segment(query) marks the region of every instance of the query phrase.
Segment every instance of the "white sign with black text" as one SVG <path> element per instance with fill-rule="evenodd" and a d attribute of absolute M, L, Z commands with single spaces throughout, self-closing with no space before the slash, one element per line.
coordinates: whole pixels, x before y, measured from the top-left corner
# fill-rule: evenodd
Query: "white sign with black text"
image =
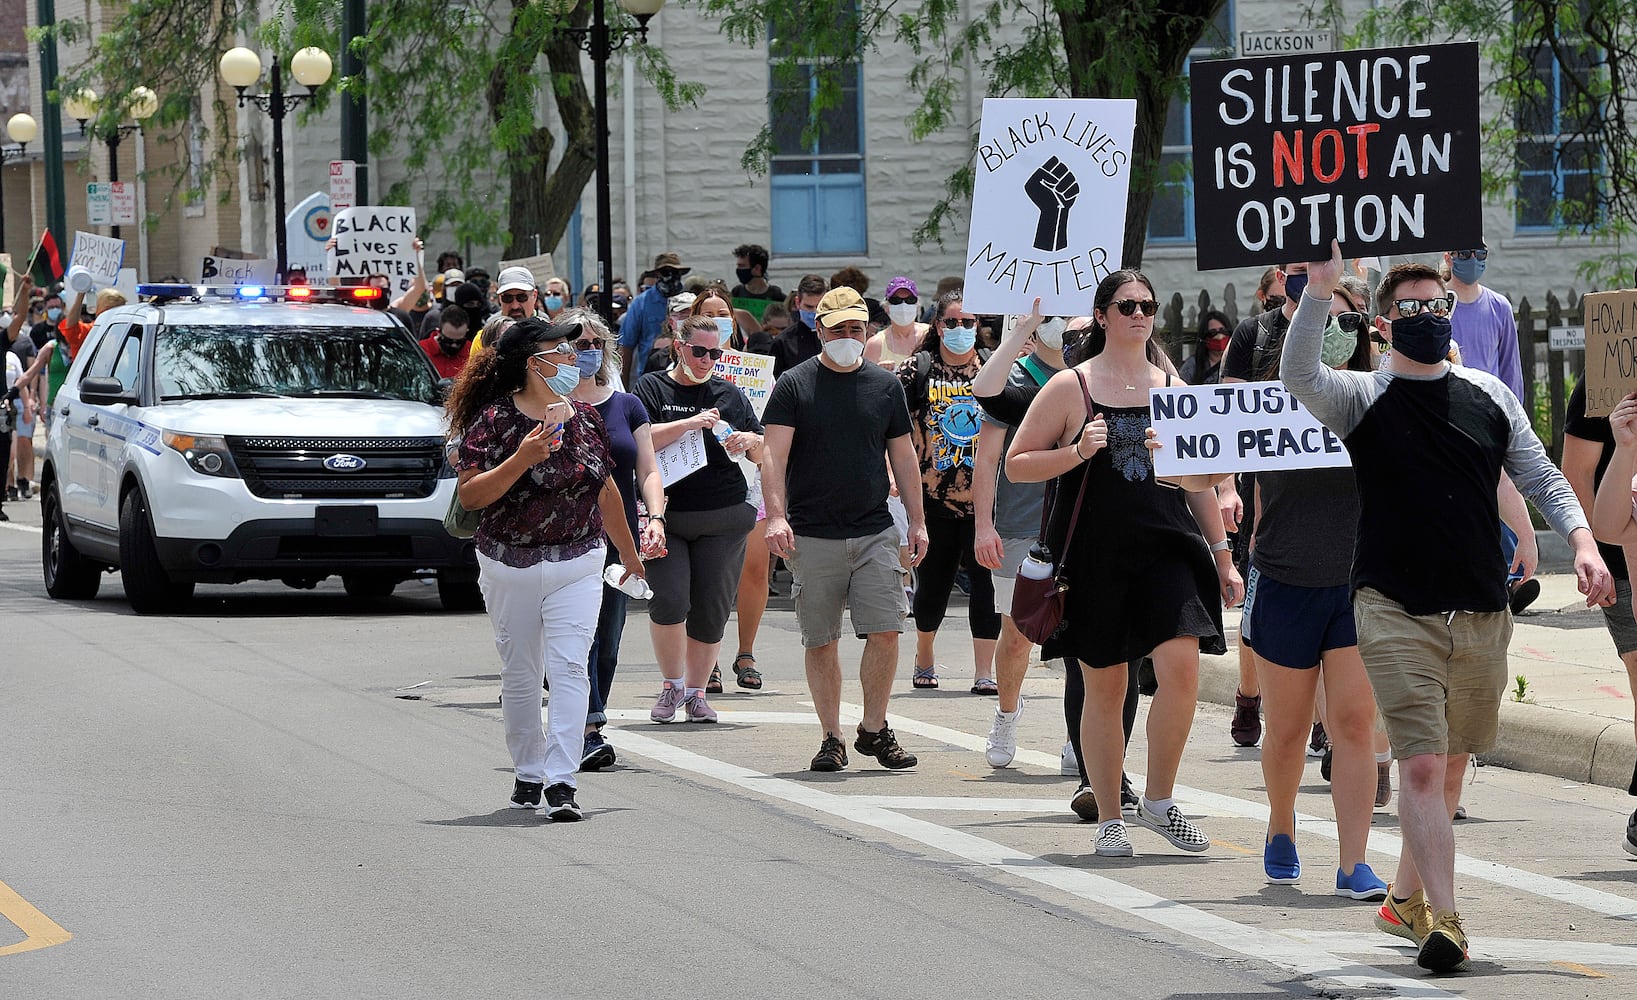
<path fill-rule="evenodd" d="M 1282 383 L 1275 381 L 1151 389 L 1152 425 L 1162 446 L 1153 455 L 1156 476 L 1165 477 L 1232 472 L 1350 467 L 1350 460 L 1341 441 L 1289 393 Z"/>
<path fill-rule="evenodd" d="M 663 486 L 668 487 L 704 467 L 708 460 L 704 446 L 703 431 L 697 428 L 686 432 L 670 445 L 656 449 L 655 453 Z"/>
<path fill-rule="evenodd" d="M 90 274 L 94 289 L 113 288 L 118 281 L 125 249 L 125 240 L 76 231 L 68 264 L 68 268 L 82 267 Z"/>
<path fill-rule="evenodd" d="M 413 207 L 378 206 L 358 206 L 334 212 L 331 231 L 335 241 L 331 274 L 347 283 L 359 283 L 373 275 L 385 275 L 390 281 L 394 295 L 406 291 L 419 273 L 419 254 L 414 245 L 416 237 L 416 213 Z"/>

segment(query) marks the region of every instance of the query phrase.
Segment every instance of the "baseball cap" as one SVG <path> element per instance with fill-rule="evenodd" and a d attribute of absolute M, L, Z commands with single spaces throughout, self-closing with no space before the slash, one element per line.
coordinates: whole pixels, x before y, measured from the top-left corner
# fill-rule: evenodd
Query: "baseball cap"
<path fill-rule="evenodd" d="M 692 269 L 683 265 L 680 256 L 674 252 L 664 252 L 655 257 L 653 271 L 657 272 L 666 268 L 673 268 L 680 274 L 687 274 Z"/>
<path fill-rule="evenodd" d="M 919 298 L 917 287 L 913 280 L 905 276 L 895 276 L 888 282 L 882 299 L 890 299 L 895 294 L 902 291 L 907 291 L 912 297 Z"/>
<path fill-rule="evenodd" d="M 673 312 L 683 311 L 691 308 L 697 298 L 695 293 L 685 291 L 668 299 L 668 311 Z"/>
<path fill-rule="evenodd" d="M 444 283 L 446 287 L 451 287 L 465 282 L 465 275 L 463 271 L 454 267 L 443 272 Z"/>
<path fill-rule="evenodd" d="M 537 290 L 536 282 L 533 274 L 528 268 L 520 266 L 511 266 L 501 270 L 497 292 L 516 291 L 516 290 L 533 291 Z"/>
<path fill-rule="evenodd" d="M 827 327 L 832 327 L 846 321 L 855 320 L 868 323 L 869 313 L 860 294 L 855 289 L 845 286 L 830 289 L 821 299 L 816 310 L 816 317 L 819 323 Z"/>

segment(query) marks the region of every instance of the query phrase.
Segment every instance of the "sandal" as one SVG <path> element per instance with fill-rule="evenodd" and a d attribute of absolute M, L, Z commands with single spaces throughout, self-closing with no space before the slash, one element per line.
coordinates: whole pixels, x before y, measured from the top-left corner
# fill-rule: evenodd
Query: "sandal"
<path fill-rule="evenodd" d="M 998 688 L 996 680 L 991 677 L 982 677 L 975 679 L 970 691 L 975 695 L 998 696 Z"/>
<path fill-rule="evenodd" d="M 763 677 L 755 667 L 755 657 L 747 652 L 740 652 L 734 659 L 732 666 L 739 687 L 751 690 L 760 690 L 763 686 Z M 740 667 L 741 661 L 749 661 L 749 666 Z"/>
<path fill-rule="evenodd" d="M 724 690 L 720 672 L 719 665 L 714 665 L 705 689 L 706 693 L 711 694 L 721 694 Z"/>
<path fill-rule="evenodd" d="M 925 668 L 915 667 L 912 682 L 914 688 L 927 690 L 939 688 L 939 677 L 936 671 L 936 664 Z"/>

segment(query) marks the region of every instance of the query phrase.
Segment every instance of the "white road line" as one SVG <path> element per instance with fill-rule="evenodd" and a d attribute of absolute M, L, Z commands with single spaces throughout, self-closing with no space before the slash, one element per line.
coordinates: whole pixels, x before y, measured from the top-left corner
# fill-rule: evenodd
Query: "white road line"
<path fill-rule="evenodd" d="M 1063 867 L 995 842 L 881 808 L 857 803 L 853 798 L 719 761 L 622 728 L 619 741 L 620 748 L 675 768 L 908 839 L 942 853 L 1066 892 L 1093 904 L 1114 909 L 1162 928 L 1302 975 L 1326 980 L 1353 989 L 1390 990 L 1403 997 L 1450 998 L 1454 996 L 1425 982 L 1408 979 L 1345 960 L 1312 945 L 1217 916 L 1088 871 Z"/>
<path fill-rule="evenodd" d="M 38 526 L 17 523 L 17 522 L 8 521 L 6 522 L 0 522 L 0 529 L 4 529 L 35 534 L 37 535 L 42 533 L 42 528 Z"/>
<path fill-rule="evenodd" d="M 1637 946 L 1558 940 L 1493 938 L 1473 936 L 1468 949 L 1472 958 L 1505 963 L 1524 962 L 1548 964 L 1563 962 L 1592 966 L 1637 966 Z M 1279 932 L 1287 937 L 1343 954 L 1404 958 L 1410 951 L 1408 943 L 1396 944 L 1382 934 L 1369 934 L 1347 931 L 1288 930 Z"/>

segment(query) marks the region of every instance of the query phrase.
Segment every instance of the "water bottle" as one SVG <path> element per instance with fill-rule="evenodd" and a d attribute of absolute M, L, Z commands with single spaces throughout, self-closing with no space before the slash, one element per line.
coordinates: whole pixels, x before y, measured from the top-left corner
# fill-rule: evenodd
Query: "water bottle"
<path fill-rule="evenodd" d="M 653 591 L 644 578 L 636 575 L 631 576 L 622 583 L 621 578 L 625 572 L 623 566 L 616 563 L 608 566 L 603 575 L 604 582 L 609 586 L 617 589 L 636 600 L 646 600 L 653 596 Z"/>
<path fill-rule="evenodd" d="M 719 443 L 725 443 L 726 438 L 734 433 L 734 429 L 729 423 L 724 420 L 719 419 L 712 427 L 712 432 Z"/>
<path fill-rule="evenodd" d="M 1037 541 L 1031 546 L 1027 558 L 1019 565 L 1018 574 L 1020 578 L 1039 581 L 1050 578 L 1054 572 L 1052 555 L 1044 543 Z"/>

